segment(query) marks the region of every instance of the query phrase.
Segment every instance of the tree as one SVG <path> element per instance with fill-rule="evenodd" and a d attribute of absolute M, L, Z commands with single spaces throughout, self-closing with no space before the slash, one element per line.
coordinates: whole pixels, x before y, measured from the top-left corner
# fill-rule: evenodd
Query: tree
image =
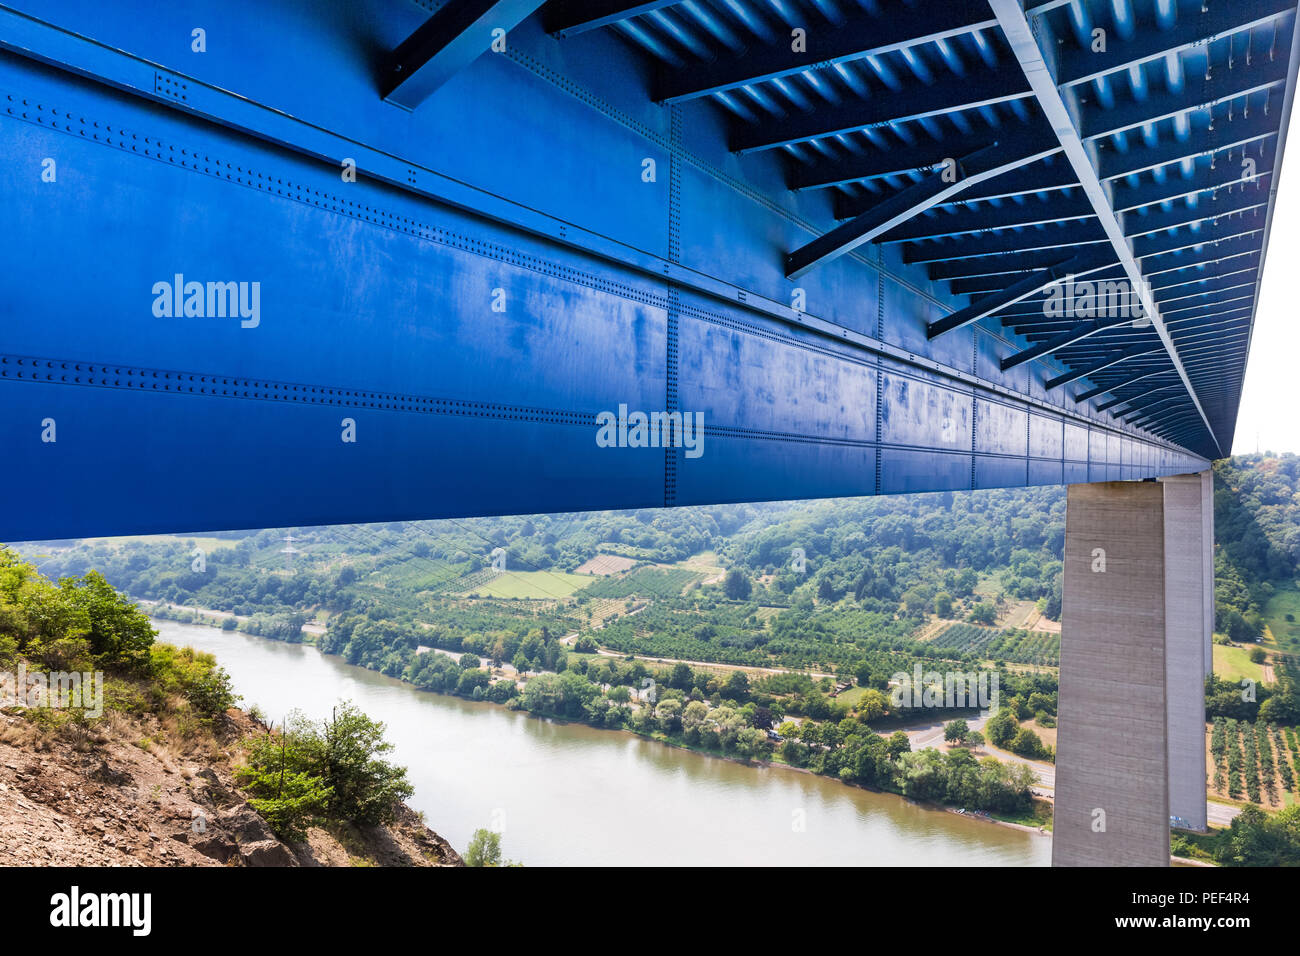
<path fill-rule="evenodd" d="M 902 754 L 898 759 L 897 777 L 904 794 L 912 798 L 922 800 L 939 800 L 944 797 L 947 787 L 947 774 L 942 755 L 933 749 L 926 749 L 919 752 Z"/>
<path fill-rule="evenodd" d="M 668 683 L 670 687 L 685 690 L 689 690 L 693 685 L 694 679 L 690 666 L 679 661 L 673 668 Z"/>
<path fill-rule="evenodd" d="M 302 745 L 308 754 L 308 760 L 331 789 L 330 814 L 336 818 L 359 824 L 387 823 L 393 819 L 397 805 L 415 792 L 406 778 L 406 770 L 382 758 L 392 750 L 392 744 L 384 740 L 385 725 L 368 717 L 349 701 L 342 701 L 334 710 L 332 716 L 317 728 L 300 719 L 296 730 L 304 736 Z"/>
<path fill-rule="evenodd" d="M 964 745 L 970 734 L 970 730 L 967 722 L 963 719 L 958 718 L 953 720 L 946 725 L 944 731 L 944 737 L 946 742 Z"/>
<path fill-rule="evenodd" d="M 406 779 L 406 770 L 383 759 L 392 746 L 383 739 L 384 725 L 367 717 L 349 701 L 341 701 L 328 721 L 314 722 L 294 711 L 278 735 L 266 734 L 250 747 L 248 764 L 237 771 L 238 780 L 253 794 L 251 802 L 278 834 L 287 839 L 300 839 L 306 826 L 329 820 L 368 825 L 392 822 L 398 804 L 412 795 L 413 789 Z"/>
<path fill-rule="evenodd" d="M 878 719 L 883 716 L 889 702 L 887 697 L 881 692 L 873 688 L 866 691 L 858 701 L 857 712 L 860 719 L 867 722 Z"/>
<path fill-rule="evenodd" d="M 1020 728 L 1007 746 L 1010 751 L 1024 757 L 1035 758 L 1043 755 L 1044 749 L 1041 740 L 1035 732 L 1028 728 Z"/>
<path fill-rule="evenodd" d="M 749 579 L 739 568 L 732 568 L 726 574 L 723 587 L 727 597 L 732 600 L 744 600 L 750 597 L 752 586 Z"/>
<path fill-rule="evenodd" d="M 483 828 L 474 831 L 465 856 L 465 863 L 471 867 L 499 867 L 502 862 L 501 839 L 500 834 Z"/>
<path fill-rule="evenodd" d="M 250 747 L 248 764 L 235 770 L 236 781 L 250 793 L 249 803 L 265 820 L 278 837 L 287 841 L 305 840 L 307 827 L 327 819 L 332 791 L 320 777 L 304 769 L 292 769 L 308 765 L 306 755 L 300 751 L 301 740 L 282 731 L 279 735 L 268 734 L 257 739 Z"/>
<path fill-rule="evenodd" d="M 697 729 L 707 720 L 709 712 L 708 705 L 701 701 L 690 701 L 681 712 L 681 720 L 684 727 Z"/>
<path fill-rule="evenodd" d="M 819 731 L 820 742 L 829 749 L 834 750 L 841 742 L 841 735 L 838 726 L 833 723 L 828 722 L 821 725 Z"/>
<path fill-rule="evenodd" d="M 729 676 L 721 692 L 724 698 L 741 702 L 745 701 L 749 695 L 749 681 L 747 675 L 742 671 L 733 671 Z"/>
<path fill-rule="evenodd" d="M 1235 609 L 1227 612 L 1224 630 L 1233 641 L 1240 643 L 1252 643 L 1258 641 L 1262 633 L 1263 624 L 1261 619 L 1254 615 L 1244 615 Z"/>
<path fill-rule="evenodd" d="M 525 682 L 523 697 L 524 706 L 531 712 L 544 715 L 559 716 L 563 711 L 564 697 L 563 686 L 556 674 L 543 673 Z"/>
<path fill-rule="evenodd" d="M 973 607 L 968 617 L 968 621 L 972 623 L 993 626 L 996 622 L 996 610 L 994 606 L 988 603 L 979 603 Z"/>
<path fill-rule="evenodd" d="M 899 730 L 894 732 L 888 740 L 887 745 L 888 752 L 891 757 L 896 759 L 903 754 L 911 752 L 911 747 L 910 740 L 904 731 Z"/>
<path fill-rule="evenodd" d="M 984 732 L 986 737 L 990 743 L 997 747 L 1006 747 L 1019 730 L 1019 725 L 1010 707 L 1004 707 L 999 709 L 997 713 L 986 722 Z"/>
<path fill-rule="evenodd" d="M 792 738 L 787 738 L 782 742 L 780 751 L 783 761 L 795 767 L 803 767 L 807 762 L 809 755 L 809 748 L 804 744 Z"/>
<path fill-rule="evenodd" d="M 682 705 L 679 699 L 668 698 L 659 702 L 655 709 L 655 716 L 659 723 L 660 728 L 664 733 L 673 734 L 679 731 L 682 726 Z"/>
<path fill-rule="evenodd" d="M 105 665 L 139 668 L 147 665 L 149 648 L 153 644 L 154 632 L 147 616 L 133 603 L 118 593 L 98 571 L 91 571 L 79 579 L 64 579 L 59 586 L 73 617 L 64 633 L 56 636 L 74 636 L 71 631 L 80 630 L 89 641 L 91 652 Z"/>

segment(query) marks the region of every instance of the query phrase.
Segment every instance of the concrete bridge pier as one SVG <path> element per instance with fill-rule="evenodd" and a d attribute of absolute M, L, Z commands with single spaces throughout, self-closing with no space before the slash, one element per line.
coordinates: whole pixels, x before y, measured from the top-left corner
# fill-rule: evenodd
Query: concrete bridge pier
<path fill-rule="evenodd" d="M 1209 669 L 1213 616 L 1213 535 L 1212 474 L 1207 471 L 1153 481 L 1076 484 L 1068 488 L 1053 850 L 1053 866 L 1166 866 L 1169 862 L 1170 816 L 1180 818 L 1179 826 L 1206 829 L 1206 777 L 1203 680 Z"/>

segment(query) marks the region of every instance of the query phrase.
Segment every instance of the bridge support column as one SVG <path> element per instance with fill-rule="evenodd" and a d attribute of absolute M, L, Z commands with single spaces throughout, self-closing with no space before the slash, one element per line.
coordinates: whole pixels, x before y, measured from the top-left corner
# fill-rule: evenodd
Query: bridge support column
<path fill-rule="evenodd" d="M 1203 682 L 1212 612 L 1212 538 L 1208 473 L 1147 482 L 1121 482 L 1075 485 L 1068 488 L 1053 852 L 1053 865 L 1164 866 L 1169 863 L 1169 819 L 1172 812 L 1194 828 L 1206 827 Z"/>
<path fill-rule="evenodd" d="M 1213 614 L 1213 544 L 1212 471 L 1197 474 L 1174 476 L 1160 480 L 1164 490 L 1165 607 L 1166 623 L 1166 682 L 1169 776 L 1169 812 L 1180 827 L 1202 831 L 1207 829 L 1204 683 L 1212 646 Z"/>

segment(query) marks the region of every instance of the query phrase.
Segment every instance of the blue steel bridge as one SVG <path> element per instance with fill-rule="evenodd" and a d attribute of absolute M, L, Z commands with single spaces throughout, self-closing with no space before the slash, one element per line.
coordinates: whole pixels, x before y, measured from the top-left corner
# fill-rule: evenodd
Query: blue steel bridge
<path fill-rule="evenodd" d="M 0 22 L 0 432 L 5 454 L 0 539 L 13 540 L 1062 484 L 1141 497 L 1173 486 L 1115 484 L 1201 473 L 1231 448 L 1296 82 L 1296 0 L 445 0 L 187 0 L 2 0 Z M 619 409 L 702 422 L 701 454 L 665 441 L 597 442 L 598 419 Z M 1175 528 L 1202 527 L 1204 500 L 1185 521 L 1166 495 L 1141 513 L 1165 515 L 1147 623 L 1164 628 L 1174 562 L 1162 559 Z M 1196 533 L 1198 600 L 1212 601 L 1211 531 Z M 1064 716 L 1072 614 L 1088 603 L 1073 578 L 1068 532 Z"/>

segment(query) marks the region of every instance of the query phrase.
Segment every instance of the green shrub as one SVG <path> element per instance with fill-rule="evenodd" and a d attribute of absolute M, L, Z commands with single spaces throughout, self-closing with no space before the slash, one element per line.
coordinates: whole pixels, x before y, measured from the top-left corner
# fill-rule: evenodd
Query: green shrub
<path fill-rule="evenodd" d="M 1021 728 L 1014 736 L 1007 747 L 1012 752 L 1028 758 L 1036 758 L 1044 755 L 1044 749 L 1041 740 L 1036 733 L 1028 728 Z"/>
<path fill-rule="evenodd" d="M 241 698 L 233 692 L 230 678 L 226 671 L 218 665 L 213 655 L 188 648 L 179 648 L 166 644 L 156 644 L 150 650 L 149 672 L 160 695 L 177 694 L 184 697 L 202 718 L 210 720 L 221 716 Z"/>
<path fill-rule="evenodd" d="M 267 737 L 250 749 L 248 766 L 239 772 L 255 798 L 280 802 L 270 806 L 273 813 L 281 813 L 289 827 L 301 826 L 304 820 L 316 818 L 360 824 L 375 824 L 391 822 L 398 804 L 413 794 L 404 769 L 383 759 L 393 746 L 383 739 L 384 725 L 369 718 L 349 701 L 342 701 L 328 720 L 312 722 L 299 712 L 291 714 L 280 734 Z"/>
<path fill-rule="evenodd" d="M 262 816 L 280 839 L 297 841 L 304 838 L 306 828 L 325 819 L 333 792 L 321 777 L 300 769 L 293 769 L 306 763 L 297 738 L 284 734 L 273 736 L 268 734 L 257 741 L 249 752 L 249 764 L 236 770 L 236 779 L 250 794 L 249 804 Z"/>

